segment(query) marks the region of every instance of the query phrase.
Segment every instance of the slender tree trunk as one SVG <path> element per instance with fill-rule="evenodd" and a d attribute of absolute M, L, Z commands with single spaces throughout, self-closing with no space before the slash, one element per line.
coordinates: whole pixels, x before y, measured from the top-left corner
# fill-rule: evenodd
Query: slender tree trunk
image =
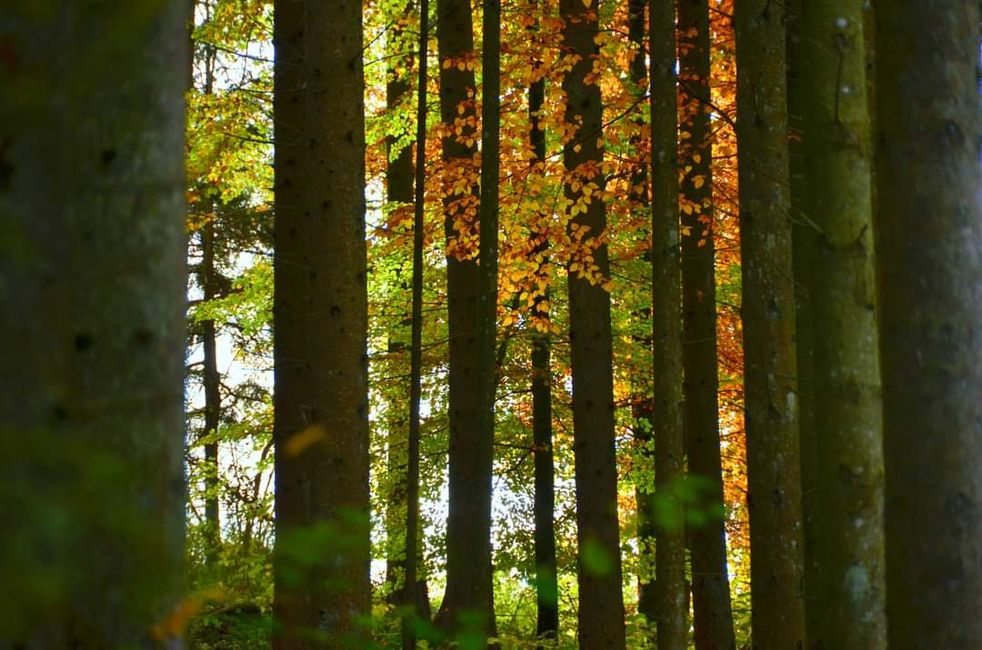
<path fill-rule="evenodd" d="M 683 211 L 681 216 L 684 232 L 682 238 L 683 336 L 685 440 L 689 475 L 705 487 L 705 505 L 722 505 L 724 500 L 719 425 L 714 219 L 712 164 L 712 125 L 710 119 L 710 51 L 709 8 L 707 0 L 680 0 L 678 29 L 682 101 L 682 129 L 690 134 L 682 148 L 682 167 L 689 170 L 682 180 L 681 189 L 691 211 Z M 727 565 L 724 518 L 710 516 L 700 525 L 690 525 L 686 530 L 691 555 L 695 645 L 698 650 L 723 650 L 735 647 Z"/>
<path fill-rule="evenodd" d="M 215 320 L 209 319 L 202 323 L 202 337 L 204 357 L 203 379 L 205 398 L 204 414 L 205 418 L 204 435 L 210 439 L 203 444 L 206 470 L 205 481 L 206 490 L 205 507 L 206 545 L 206 561 L 212 568 L 216 565 L 221 539 L 219 504 L 219 492 L 220 488 L 218 458 L 218 442 L 215 438 L 220 423 L 221 409 L 220 376 L 217 360 L 217 336 Z M 203 289 L 203 297 L 206 302 L 216 298 L 215 280 L 216 272 L 214 261 L 215 245 L 215 225 L 213 219 L 204 224 L 201 231 L 202 255 L 200 278 Z"/>
<path fill-rule="evenodd" d="M 977 79 L 980 8 L 977 2 L 939 4 L 915 0 L 893 0 L 877 4 L 878 199 L 877 236 L 884 416 L 885 508 L 888 637 L 890 649 L 982 647 L 982 553 L 978 544 L 982 536 L 982 334 L 982 216 L 979 159 L 980 115 Z"/>
<path fill-rule="evenodd" d="M 555 505 L 551 383 L 551 347 L 549 329 L 550 316 L 549 305 L 550 261 L 548 256 L 549 212 L 543 211 L 535 215 L 530 231 L 533 242 L 533 257 L 537 265 L 534 274 L 536 285 L 530 319 L 543 325 L 533 332 L 531 360 L 532 370 L 531 384 L 532 402 L 534 470 L 534 551 L 536 571 L 537 620 L 536 634 L 539 639 L 554 639 L 558 636 L 559 616 L 559 596 L 554 517 Z M 532 173 L 541 175 L 546 157 L 546 135 L 541 113 L 545 102 L 545 80 L 539 59 L 533 61 L 533 80 L 529 88 L 528 103 L 530 131 L 529 136 L 534 158 L 530 161 Z M 537 51 L 537 23 L 530 29 L 533 46 L 533 52 Z"/>
<path fill-rule="evenodd" d="M 794 287 L 791 278 L 791 226 L 789 218 L 789 184 L 784 16 L 783 5 L 769 0 L 741 0 L 736 5 L 735 21 L 738 71 L 738 134 L 740 178 L 740 205 L 748 480 L 751 547 L 752 623 L 754 644 L 762 650 L 793 648 L 804 642 L 804 616 L 802 592 L 802 533 L 797 408 Z"/>
<path fill-rule="evenodd" d="M 277 531 L 275 611 L 281 631 L 278 648 L 343 647 L 365 642 L 363 619 L 370 610 L 368 493 L 368 431 L 366 347 L 367 321 L 364 173 L 364 130 L 361 3 L 354 2 L 325 4 L 284 2 L 277 6 L 277 21 L 287 21 L 276 30 L 278 74 L 274 108 L 278 141 L 276 151 L 277 189 L 274 330 Z M 314 557 L 309 549 L 321 549 Z"/>
<path fill-rule="evenodd" d="M 684 441 L 682 411 L 683 391 L 680 243 L 678 164 L 675 10 L 675 0 L 658 0 L 651 3 L 649 11 L 651 148 L 652 179 L 651 220 L 653 389 L 654 403 L 652 422 L 655 440 L 656 492 L 671 508 L 657 522 L 656 560 L 657 646 L 659 650 L 680 650 L 687 647 L 688 636 L 685 568 L 684 509 L 679 490 L 684 474 Z"/>
<path fill-rule="evenodd" d="M 476 87 L 473 72 L 474 53 L 471 5 L 468 0 L 437 0 L 437 30 L 440 66 L 440 97 L 441 119 L 454 130 L 441 141 L 446 169 L 444 192 L 445 232 L 448 248 L 447 267 L 449 350 L 449 509 L 447 525 L 447 585 L 437 622 L 446 631 L 477 627 L 482 633 L 492 631 L 494 622 L 493 610 L 490 535 L 490 513 L 491 449 L 489 440 L 482 440 L 476 423 L 481 416 L 483 395 L 478 373 L 480 349 L 478 330 L 481 311 L 479 302 L 480 270 L 475 259 L 478 199 L 477 180 L 473 162 L 477 151 L 474 129 Z M 462 196 L 454 196 L 451 189 L 458 178 L 472 188 Z"/>
<path fill-rule="evenodd" d="M 421 536 L 417 541 L 416 582 L 411 600 L 405 600 L 406 556 L 406 538 L 409 483 L 410 443 L 407 434 L 412 425 L 411 408 L 406 409 L 401 400 L 392 400 L 386 408 L 394 414 L 387 420 L 387 466 L 391 488 L 386 505 L 387 562 L 386 579 L 390 602 L 397 605 L 412 602 L 417 616 L 428 621 L 430 615 L 428 590 L 425 576 L 420 576 Z M 398 19 L 389 42 L 389 63 L 386 97 L 387 111 L 397 111 L 409 95 L 410 87 L 408 77 L 415 56 L 405 51 L 412 47 Z M 403 209 L 415 201 L 414 182 L 413 146 L 407 145 L 392 156 L 397 138 L 390 136 L 386 142 L 388 156 L 386 170 L 387 201 Z M 412 318 L 401 322 L 390 333 L 389 353 L 395 355 L 406 350 L 406 337 L 412 338 L 412 331 L 406 332 L 406 323 L 416 323 Z M 410 394 L 413 382 L 421 381 L 421 366 L 413 371 L 411 358 Z M 405 16 L 411 15 L 412 7 L 408 5 L 401 10 Z M 402 279 L 403 290 L 411 287 Z M 400 277 L 404 272 L 404 263 L 399 270 Z M 420 68 L 420 74 L 425 77 L 426 71 Z M 414 276 L 411 291 L 416 287 Z M 422 535 L 418 523 L 415 528 Z"/>
<path fill-rule="evenodd" d="M 483 0 L 481 154 L 479 224 L 479 263 L 477 341 L 478 346 L 477 383 L 479 405 L 471 448 L 477 473 L 470 488 L 478 502 L 477 519 L 482 525 L 475 526 L 484 535 L 470 551 L 480 589 L 472 606 L 489 619 L 480 621 L 482 635 L 491 634 L 494 629 L 493 582 L 490 533 L 493 457 L 493 444 L 495 425 L 494 403 L 497 383 L 497 367 L 495 350 L 498 292 L 498 239 L 500 122 L 501 12 L 500 0 Z"/>
<path fill-rule="evenodd" d="M 655 485 L 653 481 L 636 486 L 635 491 L 637 514 L 637 532 L 639 552 L 638 583 L 638 612 L 644 615 L 649 622 L 654 623 L 657 618 L 657 599 L 655 591 L 655 511 L 652 493 Z M 636 52 L 629 67 L 629 77 L 639 102 L 643 101 L 648 89 L 648 78 L 646 60 L 646 37 L 648 29 L 645 10 L 649 3 L 645 0 L 628 0 L 628 23 L 629 39 Z M 637 462 L 642 465 L 642 476 L 652 473 L 655 465 L 651 400 L 640 385 L 632 389 L 637 392 L 634 398 L 633 416 L 635 420 L 634 435 Z M 650 162 L 639 154 L 644 139 L 642 135 L 647 123 L 640 115 L 637 120 L 639 134 L 633 137 L 632 144 L 638 157 L 638 163 L 633 169 L 630 183 L 632 200 L 636 197 L 639 208 L 646 212 L 650 209 L 647 168 Z M 651 345 L 650 336 L 643 336 L 645 343 Z"/>
<path fill-rule="evenodd" d="M 419 19 L 416 133 L 412 277 L 411 360 L 410 412 L 406 474 L 406 489 L 405 576 L 403 603 L 410 606 L 403 620 L 402 650 L 412 650 L 416 647 L 414 625 L 417 619 L 430 620 L 429 606 L 425 580 L 419 581 L 421 534 L 419 505 L 421 404 L 422 396 L 422 324 L 424 229 L 426 122 L 427 115 L 426 96 L 428 76 L 429 0 L 420 0 Z"/>
<path fill-rule="evenodd" d="M 562 80 L 566 98 L 565 123 L 576 126 L 564 145 L 564 167 L 583 184 L 576 189 L 568 182 L 564 194 L 571 205 L 570 236 L 579 245 L 567 267 L 568 279 L 577 518 L 579 606 L 578 620 L 579 644 L 587 648 L 625 648 L 625 636 L 617 507 L 617 478 L 615 449 L 610 296 L 602 284 L 610 272 L 606 245 L 595 241 L 606 229 L 606 212 L 603 200 L 589 196 L 604 189 L 602 134 L 602 99 L 597 81 L 589 82 L 599 50 L 595 40 L 599 32 L 598 2 L 592 2 L 588 8 L 582 0 L 560 0 L 564 54 L 578 57 Z"/>
<path fill-rule="evenodd" d="M 187 69 L 186 2 L 97 3 L 83 6 L 65 1 L 43 8 L 30 3 L 7 4 L 0 19 L 4 54 L 0 59 L 0 224 L 1 332 L 7 344 L 0 358 L 0 511 L 6 513 L 0 564 L 4 585 L 0 646 L 36 648 L 126 648 L 178 643 L 170 617 L 182 593 L 184 514 L 182 391 L 186 278 L 184 221 L 183 124 Z"/>
<path fill-rule="evenodd" d="M 808 189 L 804 194 L 807 219 L 817 229 L 817 238 L 807 252 L 804 282 L 809 292 L 813 322 L 814 420 L 816 487 L 814 526 L 818 533 L 816 563 L 821 568 L 815 602 L 817 626 L 809 631 L 809 644 L 815 647 L 872 650 L 885 647 L 882 514 L 883 510 L 880 381 L 875 314 L 868 106 L 866 92 L 862 0 L 811 0 L 802 4 L 801 43 L 804 65 L 800 67 L 805 121 L 804 144 Z"/>

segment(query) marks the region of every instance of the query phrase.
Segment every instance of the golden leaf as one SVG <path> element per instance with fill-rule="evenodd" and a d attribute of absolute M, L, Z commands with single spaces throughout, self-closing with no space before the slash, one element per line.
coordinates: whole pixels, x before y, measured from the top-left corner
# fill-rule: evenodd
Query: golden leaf
<path fill-rule="evenodd" d="M 284 446 L 284 451 L 288 457 L 293 457 L 298 456 L 311 446 L 327 436 L 327 431 L 321 424 L 314 424 L 298 432 L 285 441 Z"/>

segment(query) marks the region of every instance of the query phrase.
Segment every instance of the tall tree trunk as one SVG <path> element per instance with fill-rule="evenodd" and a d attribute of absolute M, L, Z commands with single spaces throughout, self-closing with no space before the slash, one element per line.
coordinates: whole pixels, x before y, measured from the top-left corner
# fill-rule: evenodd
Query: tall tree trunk
<path fill-rule="evenodd" d="M 187 75 L 186 2 L 176 1 L 117 4 L 56 2 L 43 10 L 31 3 L 7 4 L 0 19 L 4 54 L 0 59 L 0 224 L 0 275 L 3 293 L 0 329 L 7 344 L 0 358 L 0 510 L 6 514 L 0 565 L 5 594 L 0 626 L 0 644 L 15 648 L 118 648 L 177 643 L 171 614 L 182 589 L 184 514 L 182 394 L 185 290 L 183 98 Z"/>
<path fill-rule="evenodd" d="M 982 216 L 979 159 L 980 114 L 977 79 L 980 9 L 977 2 L 939 4 L 916 0 L 879 2 L 876 34 L 878 157 L 877 275 L 881 312 L 881 356 L 883 377 L 888 640 L 890 648 L 982 648 L 982 553 L 978 547 L 982 534 L 982 331 Z"/>
<path fill-rule="evenodd" d="M 638 612 L 644 615 L 649 622 L 655 623 L 657 615 L 657 599 L 655 591 L 655 509 L 652 494 L 655 485 L 652 481 L 636 486 L 635 497 L 637 512 L 638 566 Z M 648 29 L 645 10 L 649 3 L 645 0 L 628 0 L 628 29 L 630 42 L 635 51 L 629 69 L 629 77 L 638 101 L 643 101 L 648 89 L 648 78 L 646 60 L 646 36 Z M 634 438 L 637 462 L 642 466 L 642 477 L 654 470 L 654 446 L 652 432 L 652 405 L 643 388 L 640 384 L 635 388 L 633 415 L 635 421 Z M 632 144 L 638 157 L 638 164 L 633 168 L 630 182 L 632 199 L 636 198 L 639 208 L 647 212 L 650 207 L 647 168 L 650 162 L 639 155 L 646 123 L 640 115 L 637 120 L 639 134 L 633 137 Z M 645 344 L 651 346 L 650 336 L 643 336 Z"/>
<path fill-rule="evenodd" d="M 386 405 L 392 415 L 387 422 L 387 468 L 391 487 L 386 504 L 387 565 L 386 578 L 390 603 L 399 605 L 412 602 L 417 616 L 427 620 L 430 616 L 428 590 L 425 576 L 419 575 L 421 538 L 417 540 L 416 580 L 411 600 L 405 600 L 406 556 L 406 535 L 411 477 L 408 473 L 412 454 L 407 433 L 413 425 L 411 410 L 404 407 L 402 400 L 394 399 Z M 409 95 L 410 85 L 408 77 L 415 56 L 406 51 L 411 46 L 401 22 L 396 18 L 391 37 L 387 43 L 389 62 L 386 96 L 387 111 L 396 112 Z M 386 177 L 387 201 L 403 210 L 415 201 L 414 182 L 413 146 L 407 145 L 397 152 L 393 152 L 397 139 L 391 136 L 386 139 L 387 154 Z M 406 337 L 412 338 L 412 326 L 416 321 L 411 318 L 398 323 L 389 334 L 389 353 L 396 355 L 409 349 L 411 358 L 416 348 L 406 348 Z M 421 380 L 421 366 L 414 369 L 410 358 L 410 395 L 413 383 Z M 403 289 L 415 290 L 415 276 L 410 285 L 404 278 L 404 260 L 398 270 Z M 409 4 L 400 10 L 403 16 L 410 17 L 412 8 Z M 426 70 L 419 68 L 420 80 L 425 88 Z M 425 106 L 421 118 L 417 114 L 417 122 L 425 117 Z M 410 332 L 406 332 L 406 322 L 410 323 Z M 421 142 L 417 128 L 417 142 Z M 421 534 L 418 523 L 416 529 Z"/>
<path fill-rule="evenodd" d="M 735 21 L 738 71 L 738 132 L 740 183 L 740 205 L 748 480 L 751 550 L 752 624 L 754 644 L 763 650 L 795 647 L 804 640 L 804 613 L 801 587 L 802 567 L 802 530 L 797 412 L 794 286 L 791 279 L 791 226 L 789 218 L 789 184 L 784 16 L 783 5 L 769 0 L 741 0 L 736 5 Z"/>
<path fill-rule="evenodd" d="M 678 29 L 682 101 L 682 129 L 690 134 L 682 148 L 682 167 L 689 170 L 682 179 L 681 190 L 692 212 L 682 212 L 682 224 L 687 233 L 682 235 L 683 338 L 685 439 L 689 475 L 705 487 L 706 505 L 721 506 L 724 501 L 719 426 L 714 220 L 712 164 L 712 125 L 710 119 L 710 49 L 709 8 L 707 0 L 680 0 Z M 686 532 L 691 555 L 695 645 L 698 650 L 723 650 L 735 647 L 727 565 L 724 519 L 710 516 L 700 525 L 690 525 Z"/>
<path fill-rule="evenodd" d="M 480 402 L 471 447 L 477 472 L 471 487 L 480 509 L 476 511 L 478 526 L 483 536 L 470 551 L 472 560 L 476 558 L 476 578 L 481 586 L 473 606 L 489 619 L 480 621 L 482 633 L 487 634 L 494 630 L 493 583 L 490 534 L 494 430 L 495 426 L 494 406 L 497 381 L 497 366 L 495 350 L 498 292 L 498 239 L 500 122 L 501 12 L 500 0 L 484 0 L 482 30 L 482 84 L 481 151 L 479 226 L 479 263 L 477 341 L 478 346 L 477 385 Z"/>
<path fill-rule="evenodd" d="M 882 512 L 883 508 L 880 382 L 875 315 L 868 107 L 866 93 L 862 0 L 804 1 L 801 16 L 801 43 L 804 65 L 800 66 L 804 115 L 804 149 L 807 178 L 804 207 L 808 221 L 817 229 L 817 238 L 806 252 L 804 281 L 811 300 L 814 386 L 815 496 L 816 563 L 821 568 L 814 600 L 808 606 L 817 608 L 815 628 L 808 631 L 812 647 L 870 649 L 885 648 Z"/>
<path fill-rule="evenodd" d="M 447 267 L 449 350 L 449 508 L 447 526 L 447 586 L 437 621 L 441 628 L 451 630 L 475 626 L 487 633 L 494 625 L 490 537 L 490 508 L 491 454 L 490 441 L 483 440 L 475 424 L 481 416 L 483 395 L 478 375 L 480 305 L 479 301 L 480 271 L 475 257 L 476 247 L 471 243 L 477 227 L 478 189 L 473 161 L 477 151 L 474 129 L 476 87 L 473 70 L 474 50 L 471 5 L 468 0 L 437 0 L 437 30 L 440 66 L 440 98 L 441 120 L 454 131 L 442 140 L 443 158 L 447 169 L 444 189 L 445 231 L 448 247 Z M 452 189 L 455 179 L 462 179 L 472 190 L 461 196 L 453 196 Z"/>
<path fill-rule="evenodd" d="M 684 508 L 679 491 L 684 475 L 683 394 L 681 274 L 680 264 L 678 163 L 675 10 L 675 0 L 658 0 L 651 3 L 649 11 L 651 148 L 652 182 L 651 215 L 653 407 L 652 423 L 655 440 L 655 470 L 656 494 L 670 506 L 657 523 L 656 561 L 657 645 L 659 650 L 680 650 L 687 647 L 688 633 L 685 565 Z"/>
<path fill-rule="evenodd" d="M 598 2 L 585 3 L 580 0 L 560 0 L 564 54 L 577 57 L 564 76 L 563 87 L 567 98 L 564 122 L 575 127 L 563 150 L 564 167 L 583 184 L 575 189 L 573 183 L 566 183 L 565 196 L 571 205 L 570 236 L 579 245 L 567 267 L 568 280 L 577 519 L 579 607 L 578 618 L 579 644 L 588 648 L 625 648 L 625 636 L 617 505 L 617 478 L 615 449 L 610 296 L 602 285 L 610 270 L 606 244 L 595 241 L 606 229 L 606 213 L 604 201 L 589 195 L 604 189 L 602 136 L 602 100 L 598 83 L 588 81 L 599 53 L 595 39 L 599 32 Z"/>
<path fill-rule="evenodd" d="M 274 344 L 275 383 L 274 424 L 276 444 L 276 589 L 274 606 L 281 632 L 277 647 L 341 647 L 364 642 L 363 618 L 370 610 L 368 492 L 367 317 L 364 174 L 364 134 L 361 3 L 323 4 L 283 2 L 277 5 L 276 43 L 278 50 L 274 114 L 276 118 L 276 184 Z"/>
<path fill-rule="evenodd" d="M 531 381 L 534 470 L 534 549 L 536 577 L 537 622 L 536 632 L 539 639 L 554 639 L 558 636 L 559 616 L 559 595 L 554 518 L 555 506 L 551 382 L 551 346 L 549 328 L 550 316 L 549 305 L 550 261 L 548 255 L 548 243 L 550 213 L 541 210 L 534 218 L 529 232 L 533 242 L 533 258 L 537 265 L 533 273 L 537 283 L 530 316 L 534 326 L 537 321 L 543 326 L 534 328 L 531 355 L 532 374 Z M 529 137 L 533 155 L 530 165 L 533 174 L 542 174 L 546 156 L 546 135 L 542 113 L 545 102 L 545 81 L 538 58 L 533 61 L 533 78 L 528 95 Z M 539 51 L 536 36 L 538 26 L 537 22 L 530 30 L 533 53 Z"/>
<path fill-rule="evenodd" d="M 402 650 L 413 650 L 415 646 L 415 622 L 420 619 L 428 621 L 430 617 L 428 597 L 425 580 L 419 580 L 421 537 L 419 502 L 420 472 L 420 441 L 422 386 L 422 325 L 424 227 L 426 124 L 427 112 L 426 97 L 428 78 L 429 0 L 420 0 L 419 19 L 416 133 L 413 242 L 412 273 L 411 360 L 410 412 L 407 450 L 406 487 L 405 575 L 403 603 L 408 606 L 403 619 L 402 638 Z"/>
<path fill-rule="evenodd" d="M 811 251 L 817 246 L 816 228 L 807 216 L 804 205 L 807 184 L 803 141 L 804 117 L 803 69 L 810 63 L 804 56 L 801 29 L 802 0 L 790 0 L 786 4 L 786 39 L 788 99 L 788 140 L 791 220 L 792 224 L 792 266 L 795 283 L 796 351 L 798 390 L 800 463 L 802 503 L 803 577 L 805 608 L 806 646 L 811 646 L 809 639 L 819 624 L 818 590 L 820 567 L 817 550 L 817 539 L 820 533 L 815 515 L 818 507 L 817 466 L 818 454 L 814 432 L 814 330 L 810 285 L 808 281 Z"/>
<path fill-rule="evenodd" d="M 211 567 L 216 565 L 221 539 L 219 504 L 220 477 L 218 462 L 218 442 L 216 438 L 221 414 L 220 374 L 217 361 L 217 328 L 213 318 L 202 322 L 203 362 L 203 379 L 205 399 L 204 414 L 204 435 L 208 440 L 203 444 L 206 470 L 205 478 L 206 494 L 205 500 L 206 560 Z M 215 225 L 213 215 L 201 228 L 202 257 L 200 271 L 200 281 L 203 288 L 203 297 L 206 302 L 216 298 L 216 272 L 214 260 L 215 248 Z"/>

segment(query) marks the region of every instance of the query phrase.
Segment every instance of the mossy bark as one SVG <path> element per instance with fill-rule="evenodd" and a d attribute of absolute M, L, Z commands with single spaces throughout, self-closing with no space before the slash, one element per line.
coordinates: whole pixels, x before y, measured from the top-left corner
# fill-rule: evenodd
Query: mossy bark
<path fill-rule="evenodd" d="M 744 333 L 748 492 L 751 544 L 752 623 L 754 644 L 763 650 L 793 648 L 804 642 L 804 613 L 802 593 L 802 544 L 795 336 L 795 308 L 792 278 L 787 130 L 786 61 L 783 4 L 764 0 L 740 0 L 736 5 L 735 23 L 738 71 L 737 97 L 740 182 L 739 192 L 743 293 L 742 312 Z"/>
<path fill-rule="evenodd" d="M 800 45 L 804 63 L 800 68 L 806 184 L 803 206 L 807 223 L 815 232 L 805 253 L 803 282 L 809 293 L 812 322 L 812 434 L 815 440 L 813 514 L 815 562 L 820 569 L 807 607 L 816 609 L 808 635 L 810 647 L 872 649 L 885 647 L 881 418 L 880 385 L 875 314 L 868 103 L 866 93 L 862 5 L 861 0 L 809 0 L 802 4 Z"/>
<path fill-rule="evenodd" d="M 579 642 L 582 647 L 624 649 L 625 636 L 617 498 L 617 477 L 614 438 L 614 416 L 610 295 L 600 283 L 610 274 L 606 244 L 595 241 L 606 229 L 605 201 L 584 195 L 584 187 L 565 186 L 565 197 L 580 208 L 570 220 L 570 234 L 581 243 L 580 266 L 567 265 L 568 280 L 577 522 L 579 604 L 578 617 Z M 580 0 L 560 0 L 564 53 L 576 57 L 563 79 L 563 89 L 566 95 L 565 123 L 576 126 L 564 144 L 563 159 L 567 173 L 577 175 L 579 182 L 602 191 L 605 184 L 600 165 L 603 159 L 602 97 L 596 80 L 590 81 L 599 52 L 596 38 L 599 32 L 598 1 L 587 5 Z"/>
<path fill-rule="evenodd" d="M 137 2 L 125 3 L 8 3 L 0 20 L 4 54 L 0 70 L 0 290 L 0 329 L 7 344 L 0 358 L 0 508 L 6 515 L 0 558 L 5 600 L 0 615 L 0 644 L 5 647 L 74 648 L 150 647 L 159 642 L 176 643 L 177 630 L 167 623 L 182 594 L 184 518 L 182 385 L 185 335 L 184 104 L 187 74 L 186 2 Z"/>
<path fill-rule="evenodd" d="M 979 166 L 980 116 L 977 76 L 980 9 L 978 2 L 939 3 L 895 0 L 877 3 L 876 55 L 877 77 L 877 282 L 881 320 L 880 348 L 883 384 L 888 642 L 893 649 L 982 647 L 982 550 L 982 398 L 982 185 Z"/>

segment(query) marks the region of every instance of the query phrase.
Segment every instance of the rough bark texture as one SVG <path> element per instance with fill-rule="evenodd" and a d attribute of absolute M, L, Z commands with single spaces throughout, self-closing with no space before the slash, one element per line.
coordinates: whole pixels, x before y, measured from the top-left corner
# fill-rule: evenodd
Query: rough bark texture
<path fill-rule="evenodd" d="M 551 383 L 551 344 L 548 330 L 533 333 L 531 360 L 532 370 L 531 379 L 534 463 L 534 535 L 537 606 L 537 638 L 556 639 L 559 625 L 559 594 L 554 517 L 555 505 Z M 548 324 L 550 318 L 548 286 L 550 279 L 550 263 L 548 255 L 548 223 L 552 216 L 544 210 L 530 228 L 530 236 L 534 242 L 535 277 L 548 287 L 533 297 L 531 318 Z M 541 76 L 535 78 L 529 88 L 528 103 L 530 131 L 529 138 L 534 157 L 530 163 L 534 173 L 540 173 L 546 157 L 546 133 L 540 119 L 545 99 L 545 80 Z M 533 75 L 541 75 L 540 64 L 537 60 L 533 64 Z M 535 46 L 535 26 L 531 34 Z"/>
<path fill-rule="evenodd" d="M 276 186 L 274 338 L 277 529 L 275 610 L 281 629 L 278 648 L 347 647 L 364 638 L 363 618 L 370 610 L 368 492 L 368 448 L 366 343 L 367 321 L 364 174 L 364 127 L 361 4 L 352 1 L 327 4 L 283 2 L 277 5 L 277 49 L 276 138 Z"/>
<path fill-rule="evenodd" d="M 685 562 L 685 515 L 678 491 L 684 476 L 683 392 L 681 274 L 680 264 L 678 163 L 675 10 L 675 0 L 655 0 L 649 8 L 651 149 L 651 185 L 652 343 L 654 408 L 652 414 L 652 424 L 655 441 L 655 495 L 671 506 L 655 524 L 657 529 L 655 590 L 658 650 L 683 650 L 687 645 L 688 637 Z"/>
<path fill-rule="evenodd" d="M 736 5 L 735 23 L 739 66 L 737 95 L 740 180 L 740 205 L 748 481 L 751 540 L 752 628 L 754 645 L 762 650 L 796 648 L 804 640 L 804 617 L 802 591 L 802 543 L 797 414 L 794 289 L 791 278 L 791 227 L 789 216 L 786 73 L 783 5 L 769 0 L 741 0 Z"/>
<path fill-rule="evenodd" d="M 41 8 L 31 3 L 7 4 L 0 19 L 4 55 L 0 63 L 0 279 L 0 328 L 6 344 L 0 359 L 0 511 L 7 513 L 0 552 L 0 575 L 4 575 L 4 602 L 0 616 L 0 647 L 89 648 L 149 647 L 175 631 L 160 627 L 182 595 L 184 512 L 182 395 L 185 291 L 183 96 L 186 86 L 185 2 L 134 2 L 125 4 L 57 2 Z"/>
<path fill-rule="evenodd" d="M 615 449 L 610 295 L 597 281 L 607 277 L 610 270 L 606 245 L 594 241 L 606 228 L 605 202 L 596 198 L 584 205 L 584 188 L 573 189 L 571 184 L 564 189 L 568 200 L 579 203 L 581 211 L 571 219 L 570 232 L 591 253 L 596 269 L 567 266 L 568 279 L 577 516 L 579 601 L 578 628 L 580 646 L 588 648 L 625 648 L 625 636 L 617 507 L 617 479 Z M 602 191 L 602 102 L 597 82 L 587 83 L 599 51 L 595 41 L 599 29 L 597 1 L 588 7 L 580 0 L 560 0 L 560 15 L 564 23 L 562 35 L 564 54 L 575 56 L 575 62 L 564 77 L 563 88 L 567 97 L 565 123 L 577 125 L 570 139 L 564 143 L 563 158 L 567 171 L 578 175 L 582 182 Z M 578 263 L 590 265 L 584 254 Z"/>
<path fill-rule="evenodd" d="M 457 62 L 474 61 L 472 6 L 468 0 L 439 0 L 437 4 L 437 31 L 440 66 L 440 108 L 442 121 L 456 130 L 442 141 L 443 158 L 446 166 L 445 233 L 449 250 L 447 261 L 449 352 L 449 512 L 447 526 L 447 585 L 437 622 L 444 629 L 453 631 L 475 626 L 485 631 L 492 629 L 494 623 L 490 536 L 490 501 L 491 449 L 488 441 L 481 441 L 475 424 L 480 416 L 482 399 L 477 368 L 479 349 L 478 337 L 480 270 L 474 256 L 477 246 L 465 242 L 476 230 L 478 198 L 473 161 L 477 151 L 476 144 L 464 142 L 464 138 L 475 138 L 474 127 L 467 122 L 475 117 L 475 85 L 473 67 L 458 69 Z M 474 184 L 472 191 L 463 196 L 452 196 L 449 188 L 461 175 Z"/>
<path fill-rule="evenodd" d="M 705 506 L 724 504 L 719 428 L 717 337 L 713 187 L 711 159 L 713 134 L 710 118 L 710 52 L 709 7 L 706 0 L 680 0 L 678 10 L 680 88 L 683 99 L 681 128 L 692 135 L 682 145 L 682 168 L 690 170 L 682 180 L 681 191 L 692 207 L 691 214 L 682 211 L 683 235 L 681 245 L 683 301 L 683 337 L 685 441 L 689 475 L 705 488 Z M 723 650 L 735 647 L 727 565 L 724 519 L 709 517 L 700 525 L 690 525 L 687 530 L 687 544 L 690 548 L 694 621 L 694 642 L 697 650 Z"/>
<path fill-rule="evenodd" d="M 982 475 L 982 214 L 978 143 L 980 135 L 977 71 L 980 12 L 978 2 L 943 3 L 893 0 L 877 4 L 878 156 L 877 275 L 881 314 L 881 356 L 883 376 L 888 639 L 890 648 L 982 648 Z"/>
<path fill-rule="evenodd" d="M 816 561 L 820 571 L 809 607 L 817 610 L 808 633 L 810 647 L 873 649 L 885 648 L 882 466 L 880 382 L 875 314 L 868 104 L 866 92 L 862 5 L 861 0 L 809 0 L 801 6 L 801 45 L 804 65 L 800 66 L 804 120 L 804 153 L 808 187 L 804 197 L 805 216 L 817 235 L 806 253 L 804 277 L 797 278 L 808 286 L 813 327 L 813 419 L 815 483 L 814 518 Z"/>

